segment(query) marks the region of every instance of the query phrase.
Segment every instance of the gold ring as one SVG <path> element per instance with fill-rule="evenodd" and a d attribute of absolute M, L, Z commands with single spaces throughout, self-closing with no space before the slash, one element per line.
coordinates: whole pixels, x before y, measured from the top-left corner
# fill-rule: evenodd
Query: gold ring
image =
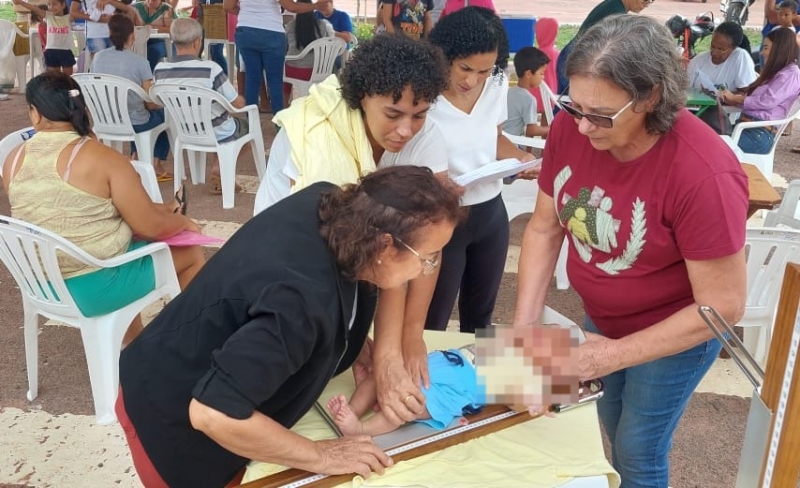
<path fill-rule="evenodd" d="M 413 398 L 413 395 L 410 394 L 406 396 L 403 401 L 404 404 L 408 402 L 408 400 Z"/>

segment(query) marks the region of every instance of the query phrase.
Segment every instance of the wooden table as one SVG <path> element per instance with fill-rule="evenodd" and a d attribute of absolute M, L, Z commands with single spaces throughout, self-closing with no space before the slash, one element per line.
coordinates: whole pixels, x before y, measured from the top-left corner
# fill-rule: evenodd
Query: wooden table
<path fill-rule="evenodd" d="M 742 163 L 742 167 L 748 176 L 749 190 L 749 198 L 748 219 L 752 216 L 759 210 L 770 210 L 780 203 L 782 199 L 775 189 L 755 165 L 747 163 Z"/>
<path fill-rule="evenodd" d="M 694 114 L 698 116 L 702 115 L 709 107 L 717 105 L 717 99 L 697 89 L 690 89 L 687 94 L 687 107 L 693 110 Z"/>

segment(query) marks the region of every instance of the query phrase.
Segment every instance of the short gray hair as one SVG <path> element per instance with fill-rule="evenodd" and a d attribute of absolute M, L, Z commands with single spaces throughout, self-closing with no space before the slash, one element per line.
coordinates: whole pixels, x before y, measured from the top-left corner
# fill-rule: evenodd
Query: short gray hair
<path fill-rule="evenodd" d="M 178 46 L 189 46 L 196 40 L 202 38 L 202 27 L 196 20 L 189 18 L 179 18 L 172 21 L 170 28 L 170 36 L 172 43 Z"/>
<path fill-rule="evenodd" d="M 646 131 L 651 134 L 664 134 L 670 130 L 680 109 L 686 105 L 687 74 L 676 45 L 668 29 L 653 18 L 640 15 L 623 14 L 608 17 L 586 31 L 577 41 L 567 60 L 565 73 L 567 77 L 580 76 L 602 79 L 615 85 L 626 91 L 636 103 L 647 100 L 654 92 L 658 92 L 658 101 L 645 118 Z"/>

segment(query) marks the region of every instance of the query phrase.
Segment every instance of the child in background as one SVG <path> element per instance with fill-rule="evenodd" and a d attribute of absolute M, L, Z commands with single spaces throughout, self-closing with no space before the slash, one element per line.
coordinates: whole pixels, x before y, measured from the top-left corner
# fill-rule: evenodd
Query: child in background
<path fill-rule="evenodd" d="M 795 0 L 783 0 L 778 6 L 778 11 L 777 24 L 775 28 L 789 28 L 797 31 L 797 29 L 793 23 L 793 17 L 797 14 L 798 4 Z"/>
<path fill-rule="evenodd" d="M 12 0 L 14 4 L 26 8 L 46 22 L 46 35 L 42 38 L 40 29 L 40 36 L 42 40 L 44 63 L 48 71 L 59 71 L 71 76 L 73 72 L 73 68 L 76 63 L 75 58 L 72 52 L 73 42 L 71 30 L 71 16 L 67 8 L 65 0 L 47 0 L 47 11 L 22 0 Z"/>
<path fill-rule="evenodd" d="M 455 419 L 466 413 L 476 413 L 481 409 L 477 403 L 478 395 L 478 384 L 474 365 L 475 353 L 475 345 L 469 345 L 456 349 L 444 351 L 434 351 L 428 355 L 428 363 L 431 387 L 424 391 L 426 397 L 425 410 L 416 420 L 438 429 L 444 429 Z M 374 376 L 368 376 L 356 388 L 349 402 L 342 394 L 330 399 L 327 407 L 337 426 L 344 435 L 356 435 L 365 434 L 373 436 L 380 435 L 394 430 L 398 427 L 388 420 L 382 412 L 377 412 L 369 418 L 362 421 L 360 417 L 371 410 L 377 399 L 376 386 Z M 411 395 L 405 401 L 415 401 Z"/>
<path fill-rule="evenodd" d="M 509 88 L 507 97 L 508 117 L 503 124 L 503 130 L 509 134 L 519 136 L 533 137 L 537 136 L 546 137 L 549 130 L 549 126 L 542 126 L 537 123 L 537 102 L 531 93 L 535 88 L 536 92 L 543 81 L 545 72 L 551 60 L 540 50 L 533 47 L 526 47 L 517 52 L 513 61 L 518 80 L 517 86 Z"/>
<path fill-rule="evenodd" d="M 537 19 L 535 26 L 536 47 L 546 55 L 551 60 L 557 60 L 559 53 L 555 46 L 555 41 L 558 33 L 559 25 L 557 20 L 553 18 L 542 17 Z M 544 82 L 550 89 L 553 93 L 557 93 L 558 83 L 556 72 L 556 63 L 552 62 L 547 64 L 544 75 Z M 531 90 L 531 92 L 537 100 L 539 112 L 543 111 L 544 103 L 551 103 L 551 101 L 541 99 L 541 92 L 537 89 Z"/>

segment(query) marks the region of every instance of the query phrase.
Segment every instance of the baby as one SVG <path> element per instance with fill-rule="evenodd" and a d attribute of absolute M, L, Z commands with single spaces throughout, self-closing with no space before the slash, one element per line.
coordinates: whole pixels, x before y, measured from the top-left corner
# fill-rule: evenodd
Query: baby
<path fill-rule="evenodd" d="M 461 418 L 464 413 L 476 413 L 481 409 L 477 403 L 478 389 L 476 373 L 474 365 L 475 353 L 474 345 L 468 345 L 460 348 L 433 352 L 428 355 L 428 365 L 431 384 L 429 389 L 424 391 L 426 398 L 425 410 L 416 420 L 438 429 L 444 429 L 456 418 Z M 377 395 L 374 377 L 370 376 L 359 384 L 353 394 L 349 403 L 342 394 L 329 400 L 327 407 L 337 426 L 344 435 L 352 435 L 365 434 L 375 436 L 393 431 L 398 427 L 389 421 L 381 411 L 364 420 L 360 419 L 376 403 Z"/>
<path fill-rule="evenodd" d="M 482 331 L 477 337 L 477 347 L 473 344 L 445 351 L 434 351 L 427 356 L 431 388 L 424 391 L 426 398 L 425 409 L 416 420 L 438 429 L 446 429 L 454 419 L 460 418 L 463 425 L 466 421 L 461 415 L 477 413 L 484 404 L 505 404 L 518 411 L 526 410 L 537 415 L 548 411 L 551 404 L 574 404 L 578 402 L 578 328 L 549 324 L 511 326 L 495 325 Z M 376 401 L 376 383 L 371 375 L 358 385 L 349 402 L 342 394 L 329 400 L 327 407 L 342 435 L 365 434 L 375 436 L 389 432 L 397 428 L 381 411 L 362 421 L 360 417 L 371 410 Z M 476 349 L 479 353 L 476 373 Z"/>

